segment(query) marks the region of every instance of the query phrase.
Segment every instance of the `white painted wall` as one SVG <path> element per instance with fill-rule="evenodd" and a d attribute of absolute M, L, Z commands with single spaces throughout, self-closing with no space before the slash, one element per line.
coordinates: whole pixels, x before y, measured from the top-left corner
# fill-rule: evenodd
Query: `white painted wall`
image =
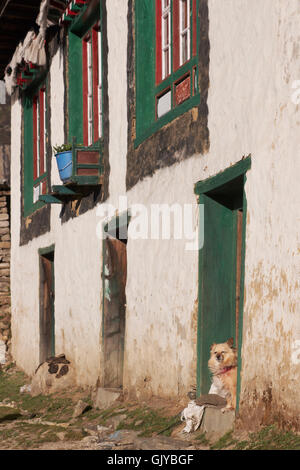
<path fill-rule="evenodd" d="M 248 207 L 246 242 L 245 297 L 242 360 L 242 401 L 251 402 L 271 386 L 274 403 L 283 403 L 292 415 L 300 412 L 299 394 L 300 366 L 291 361 L 293 343 L 300 338 L 299 289 L 296 256 L 299 251 L 298 209 L 299 141 L 299 106 L 292 103 L 292 82 L 300 78 L 298 65 L 300 10 L 298 1 L 264 0 L 209 0 L 210 40 L 210 85 L 208 102 L 209 114 L 210 150 L 206 155 L 196 155 L 186 161 L 158 171 L 135 186 L 128 194 L 129 204 L 144 203 L 149 209 L 151 203 L 195 203 L 194 184 L 225 169 L 241 159 L 245 155 L 252 154 L 252 166 L 247 175 L 246 192 Z M 95 236 L 98 220 L 95 209 L 62 225 L 59 216 L 60 207 L 51 207 L 51 232 L 22 247 L 18 246 L 20 223 L 20 104 L 14 101 L 12 111 L 12 269 L 13 354 L 17 361 L 29 374 L 38 366 L 38 248 L 55 243 L 55 269 L 56 291 L 55 305 L 57 353 L 63 352 L 76 363 L 79 383 L 93 385 L 100 374 L 101 340 L 101 243 Z M 195 382 L 198 262 L 198 253 L 185 251 L 184 241 L 129 240 L 125 356 L 125 387 L 138 396 L 157 394 L 168 396 L 184 395 Z M 109 152 L 110 164 L 110 203 L 116 204 L 119 195 L 125 194 L 127 136 L 126 72 L 127 56 L 127 4 L 122 0 L 110 0 L 107 4 L 108 38 L 108 71 L 110 126 Z M 52 142 L 63 137 L 62 65 L 57 53 L 51 68 Z M 51 181 L 58 182 L 54 161 Z"/>
<path fill-rule="evenodd" d="M 96 213 L 96 208 L 64 224 L 59 217 L 61 206 L 51 205 L 51 232 L 34 239 L 25 246 L 19 247 L 20 219 L 20 153 L 21 131 L 21 109 L 20 102 L 16 100 L 12 108 L 12 273 L 12 315 L 13 355 L 19 365 L 29 374 L 33 374 L 39 362 L 39 266 L 38 249 L 55 244 L 55 354 L 63 353 L 77 365 L 77 379 L 80 384 L 94 385 L 100 373 L 100 358 L 101 346 L 100 341 L 102 289 L 101 271 L 102 265 L 102 241 L 97 238 L 96 231 L 99 218 Z M 109 26 L 108 38 L 110 51 L 108 59 L 109 77 L 111 82 L 117 78 L 120 82 L 116 93 L 110 93 L 109 109 L 111 118 L 110 135 L 111 194 L 116 198 L 116 192 L 125 191 L 127 126 L 126 77 L 127 43 L 127 19 L 127 7 L 125 2 L 117 1 L 108 2 L 107 14 Z M 51 145 L 61 144 L 64 140 L 64 132 L 63 61 L 59 50 L 52 60 L 50 73 L 51 93 Z M 52 184 L 60 184 L 55 158 L 53 156 L 51 179 Z"/>

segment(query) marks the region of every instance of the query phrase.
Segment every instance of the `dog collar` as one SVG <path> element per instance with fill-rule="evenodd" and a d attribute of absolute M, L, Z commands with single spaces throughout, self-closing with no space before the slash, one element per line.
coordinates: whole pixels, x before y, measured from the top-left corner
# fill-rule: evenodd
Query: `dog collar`
<path fill-rule="evenodd" d="M 227 366 L 223 368 L 217 375 L 221 375 L 224 374 L 236 366 Z"/>

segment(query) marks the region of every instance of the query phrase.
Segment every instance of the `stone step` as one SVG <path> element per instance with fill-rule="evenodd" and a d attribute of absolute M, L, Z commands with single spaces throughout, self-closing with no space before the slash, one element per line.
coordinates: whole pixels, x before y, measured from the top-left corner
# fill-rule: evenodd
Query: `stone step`
<path fill-rule="evenodd" d="M 206 407 L 204 413 L 200 427 L 200 430 L 207 435 L 208 439 L 213 440 L 217 440 L 225 434 L 230 431 L 234 428 L 235 418 L 235 410 L 230 410 L 222 412 L 221 408 L 211 407 Z"/>
<path fill-rule="evenodd" d="M 117 400 L 121 398 L 123 393 L 122 389 L 105 388 L 99 387 L 93 392 L 92 397 L 92 399 L 95 407 L 98 408 L 103 409 L 111 407 Z"/>

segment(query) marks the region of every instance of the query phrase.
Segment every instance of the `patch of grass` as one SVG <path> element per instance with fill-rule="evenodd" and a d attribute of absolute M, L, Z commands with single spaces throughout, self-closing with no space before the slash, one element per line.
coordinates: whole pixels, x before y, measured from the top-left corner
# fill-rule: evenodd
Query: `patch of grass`
<path fill-rule="evenodd" d="M 227 447 L 231 446 L 237 442 L 234 438 L 233 440 L 233 431 L 231 430 L 226 433 L 215 443 L 211 446 L 211 450 L 219 450 L 229 448 Z"/>
<path fill-rule="evenodd" d="M 11 401 L 16 401 L 20 399 L 20 391 L 19 393 L 20 388 L 27 380 L 26 376 L 22 372 L 13 370 L 13 366 L 9 372 L 0 371 L 0 402 L 8 398 Z M 13 371 L 13 373 L 10 372 Z"/>
<path fill-rule="evenodd" d="M 197 443 L 202 444 L 208 446 L 209 446 L 209 442 L 207 438 L 205 433 L 200 432 L 199 434 L 195 436 L 195 441 L 196 439 Z"/>
<path fill-rule="evenodd" d="M 144 437 L 149 437 L 155 434 L 161 434 L 166 436 L 170 436 L 174 427 L 180 424 L 180 418 L 177 416 L 168 417 L 164 416 L 157 411 L 146 407 L 147 408 L 136 408 L 132 410 L 127 410 L 127 417 L 118 425 L 117 430 L 122 429 L 131 429 L 136 431 L 140 431 L 139 436 Z"/>
<path fill-rule="evenodd" d="M 69 431 L 68 429 L 65 435 L 64 440 L 76 440 L 74 441 L 80 440 L 84 437 L 88 435 L 83 429 L 77 430 L 79 429 L 70 429 Z"/>
<path fill-rule="evenodd" d="M 274 425 L 267 426 L 256 432 L 249 433 L 249 439 L 240 441 L 233 437 L 233 432 L 231 431 L 222 436 L 215 444 L 211 446 L 211 450 L 217 450 L 229 448 L 233 450 L 300 450 L 300 436 L 290 431 L 281 431 Z"/>
<path fill-rule="evenodd" d="M 242 447 L 247 450 L 300 450 L 300 436 L 290 431 L 281 431 L 274 425 L 273 425 L 262 428 L 259 432 L 249 433 L 249 441 L 238 443 L 236 447 Z"/>

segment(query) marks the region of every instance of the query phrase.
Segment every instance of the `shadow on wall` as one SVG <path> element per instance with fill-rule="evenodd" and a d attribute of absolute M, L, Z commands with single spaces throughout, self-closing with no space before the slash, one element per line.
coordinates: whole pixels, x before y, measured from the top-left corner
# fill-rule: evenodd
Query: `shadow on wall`
<path fill-rule="evenodd" d="M 10 183 L 10 99 L 5 93 L 5 89 L 3 90 L 2 82 L 0 82 L 0 184 L 6 184 L 8 187 Z"/>

